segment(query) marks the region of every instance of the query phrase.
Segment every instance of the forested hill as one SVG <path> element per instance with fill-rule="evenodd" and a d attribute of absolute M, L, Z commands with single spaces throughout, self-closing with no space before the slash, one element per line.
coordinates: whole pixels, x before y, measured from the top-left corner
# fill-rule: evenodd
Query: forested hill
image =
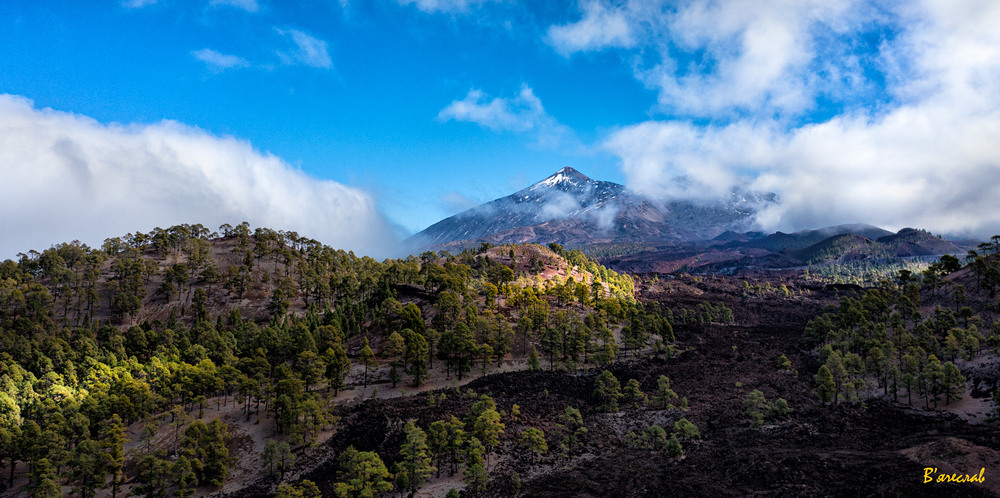
<path fill-rule="evenodd" d="M 574 282 L 590 285 L 597 280 L 606 294 L 624 298 L 633 292 L 630 280 L 606 269 L 577 251 L 564 251 L 556 245 L 560 253 L 534 245 L 507 246 L 503 249 L 486 244 L 459 254 L 426 252 L 417 257 L 380 262 L 327 246 L 298 234 L 264 228 L 251 229 L 247 224 L 224 225 L 215 233 L 200 225 L 182 225 L 107 239 L 99 250 L 77 242 L 57 244 L 50 249 L 19 254 L 19 260 L 0 263 L 5 311 L 42 317 L 49 311 L 59 325 L 79 325 L 93 321 L 127 325 L 171 316 L 190 324 L 192 306 L 202 306 L 214 316 L 238 307 L 244 316 L 261 322 L 279 311 L 334 310 L 346 328 L 356 333 L 371 316 L 358 316 L 357 304 L 382 302 L 400 285 L 435 294 L 448 290 L 460 293 L 483 290 L 484 284 L 503 285 L 520 288 L 537 286 L 543 273 L 557 280 L 575 276 Z M 511 269 L 510 275 L 498 270 L 501 265 Z"/>
<path fill-rule="evenodd" d="M 307 444 L 332 423 L 332 402 L 318 386 L 336 391 L 349 382 L 353 363 L 357 381 L 379 366 L 376 354 L 390 365 L 393 387 L 403 371 L 419 386 L 439 358 L 444 369 L 461 377 L 477 359 L 499 362 L 516 348 L 523 355 L 537 346 L 543 354 L 579 357 L 584 350 L 582 363 L 611 362 L 619 348 L 610 330 L 628 319 L 657 333 L 666 321 L 645 313 L 635 299 L 632 279 L 604 268 L 577 251 L 535 245 L 483 246 L 457 254 L 427 252 L 407 259 L 379 261 L 338 250 L 292 232 L 250 227 L 245 223 L 212 231 L 200 225 L 182 225 L 107 239 L 99 250 L 73 241 L 0 262 L 0 465 L 11 470 L 0 488 L 29 489 L 38 496 L 56 496 L 55 489 L 66 485 L 85 497 L 102 488 L 139 494 L 186 493 L 196 487 L 214 489 L 228 481 L 232 428 L 221 422 L 202 423 L 206 401 L 240 403 L 245 416 L 269 421 L 286 445 Z M 130 427 L 130 440 L 142 439 L 141 449 L 124 444 L 125 429 L 139 421 L 146 427 Z M 564 334 L 577 333 L 568 351 Z M 261 455 L 262 448 L 249 448 L 250 455 Z"/>

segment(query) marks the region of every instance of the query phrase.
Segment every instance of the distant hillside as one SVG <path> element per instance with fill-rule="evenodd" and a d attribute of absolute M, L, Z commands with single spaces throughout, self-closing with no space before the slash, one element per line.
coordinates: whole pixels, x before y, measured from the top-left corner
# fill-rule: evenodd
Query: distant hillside
<path fill-rule="evenodd" d="M 945 254 L 962 255 L 975 246 L 970 242 L 952 242 L 923 230 L 904 228 L 895 234 L 869 225 L 856 224 L 836 226 L 790 233 L 777 232 L 766 236 L 756 232 L 738 233 L 725 233 L 710 241 L 674 244 L 654 249 L 602 254 L 601 261 L 620 271 L 636 272 L 655 271 L 660 272 L 685 271 L 728 274 L 757 269 L 802 269 L 808 267 L 825 274 L 852 273 L 872 271 L 872 275 L 885 273 L 877 268 L 884 267 L 890 273 L 902 268 L 910 258 L 938 256 Z"/>

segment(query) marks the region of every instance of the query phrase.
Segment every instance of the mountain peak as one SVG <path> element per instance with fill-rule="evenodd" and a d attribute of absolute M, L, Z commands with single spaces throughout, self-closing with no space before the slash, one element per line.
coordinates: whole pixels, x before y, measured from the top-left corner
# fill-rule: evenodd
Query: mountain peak
<path fill-rule="evenodd" d="M 590 178 L 571 167 L 568 166 L 561 169 L 552 175 L 537 183 L 535 186 L 553 186 L 564 183 L 568 183 L 577 184 L 581 182 L 585 183 L 591 181 Z"/>

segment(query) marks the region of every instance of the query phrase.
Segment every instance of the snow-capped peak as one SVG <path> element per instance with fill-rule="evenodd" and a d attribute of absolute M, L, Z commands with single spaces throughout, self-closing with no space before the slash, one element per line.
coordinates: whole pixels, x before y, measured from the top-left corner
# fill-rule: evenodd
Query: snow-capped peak
<path fill-rule="evenodd" d="M 541 187 L 552 187 L 566 183 L 574 185 L 579 185 L 588 182 L 590 178 L 571 167 L 564 167 L 554 174 L 535 184 L 532 188 L 533 189 Z"/>

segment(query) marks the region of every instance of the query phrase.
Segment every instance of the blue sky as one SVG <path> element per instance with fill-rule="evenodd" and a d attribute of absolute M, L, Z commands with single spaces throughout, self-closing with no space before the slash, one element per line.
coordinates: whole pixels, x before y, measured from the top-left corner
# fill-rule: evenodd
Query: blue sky
<path fill-rule="evenodd" d="M 756 2 L 740 0 L 526 2 L 513 0 L 403 0 L 278 2 L 271 0 L 137 0 L 94 2 L 7 0 L 0 5 L 0 164 L 6 182 L 0 188 L 1 257 L 75 238 L 96 245 L 105 237 L 177 223 L 240 221 L 298 231 L 330 244 L 382 256 L 402 237 L 471 205 L 510 193 L 569 165 L 593 177 L 620 182 L 654 199 L 717 197 L 736 184 L 778 193 L 784 202 L 759 215 L 762 228 L 790 230 L 861 221 L 891 228 L 919 226 L 940 232 L 983 236 L 1000 229 L 994 201 L 1000 193 L 1000 31 L 1000 6 L 988 1 L 861 2 L 847 1 Z M 678 188 L 678 175 L 693 180 Z"/>

